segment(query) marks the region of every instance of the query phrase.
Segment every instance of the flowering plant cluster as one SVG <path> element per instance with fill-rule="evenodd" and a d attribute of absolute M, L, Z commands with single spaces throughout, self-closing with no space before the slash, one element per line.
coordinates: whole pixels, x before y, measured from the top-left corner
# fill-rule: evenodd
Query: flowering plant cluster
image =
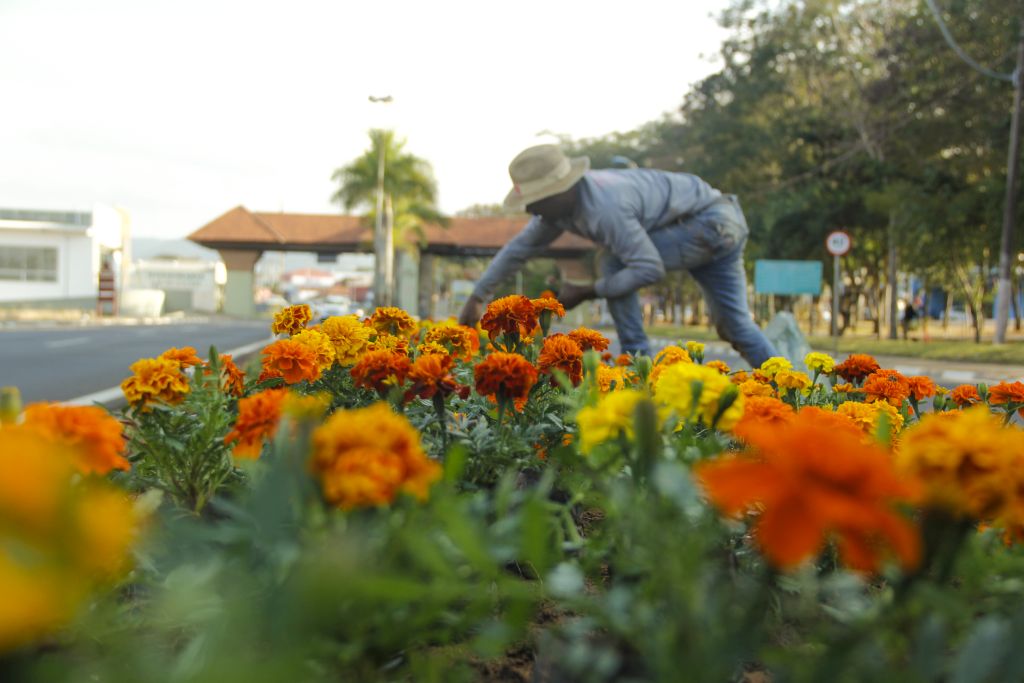
<path fill-rule="evenodd" d="M 1024 384 L 942 388 L 926 377 L 908 377 L 858 353 L 840 361 L 820 352 L 799 359 L 771 358 L 757 368 L 734 371 L 695 341 L 666 346 L 653 358 L 611 354 L 609 339 L 596 330 L 564 325 L 565 308 L 554 298 L 511 295 L 491 302 L 477 329 L 446 321 L 419 321 L 397 307 L 315 321 L 305 305 L 280 310 L 270 328 L 277 337 L 245 372 L 212 348 L 205 361 L 189 346 L 135 362 L 122 386 L 128 405 L 117 419 L 98 408 L 39 406 L 5 413 L 0 454 L 0 577 L 20 598 L 0 606 L 0 665 L 12 660 L 26 678 L 172 680 L 229 677 L 247 680 L 488 680 L 523 655 L 537 680 L 635 681 L 728 680 L 758 673 L 796 680 L 1013 680 L 1024 661 L 1010 644 L 1023 634 L 1024 552 Z M 139 542 L 139 500 L 156 508 Z M 42 655 L 56 638 L 64 643 L 58 655 Z"/>

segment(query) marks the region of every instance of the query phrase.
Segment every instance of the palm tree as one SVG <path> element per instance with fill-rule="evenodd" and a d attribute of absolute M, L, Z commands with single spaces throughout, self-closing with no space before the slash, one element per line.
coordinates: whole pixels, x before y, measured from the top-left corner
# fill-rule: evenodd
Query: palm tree
<path fill-rule="evenodd" d="M 367 208 L 367 218 L 376 219 L 379 211 L 383 214 L 376 223 L 379 229 L 375 231 L 374 250 L 377 257 L 374 288 L 376 305 L 390 305 L 393 288 L 392 268 L 394 243 L 409 245 L 413 234 L 422 241 L 424 225 L 429 222 L 446 224 L 446 220 L 436 208 L 436 185 L 429 162 L 404 151 L 405 140 L 397 138 L 392 130 L 375 129 L 370 131 L 371 147 L 359 157 L 333 173 L 332 178 L 340 186 L 331 199 L 348 211 L 361 207 Z"/>

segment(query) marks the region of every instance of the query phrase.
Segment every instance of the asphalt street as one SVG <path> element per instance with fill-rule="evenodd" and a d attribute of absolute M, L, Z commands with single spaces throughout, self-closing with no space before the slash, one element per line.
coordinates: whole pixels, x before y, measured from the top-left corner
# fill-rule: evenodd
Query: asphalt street
<path fill-rule="evenodd" d="M 156 356 L 170 347 L 194 346 L 200 357 L 205 358 L 212 344 L 221 353 L 270 338 L 269 322 L 207 319 L 192 319 L 143 325 L 112 325 L 38 328 L 22 327 L 0 330 L 0 386 L 15 386 L 20 389 L 24 402 L 45 401 L 65 401 L 116 386 L 130 374 L 128 368 L 136 359 Z"/>

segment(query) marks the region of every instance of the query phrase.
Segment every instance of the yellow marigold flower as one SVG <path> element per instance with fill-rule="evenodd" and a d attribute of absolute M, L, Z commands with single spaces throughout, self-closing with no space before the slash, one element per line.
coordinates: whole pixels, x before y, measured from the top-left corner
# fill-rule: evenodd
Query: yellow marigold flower
<path fill-rule="evenodd" d="M 479 349 L 480 344 L 479 335 L 475 329 L 465 326 L 452 323 L 444 323 L 431 328 L 424 337 L 424 342 L 440 344 L 446 348 L 453 357 L 470 360 Z"/>
<path fill-rule="evenodd" d="M 601 392 L 604 393 L 613 390 L 612 384 L 614 383 L 614 390 L 621 390 L 630 386 L 632 375 L 627 367 L 619 366 L 613 366 L 599 365 L 597 369 L 597 381 Z"/>
<path fill-rule="evenodd" d="M 957 412 L 924 415 L 920 422 L 905 431 L 895 454 L 897 466 L 905 473 L 919 479 L 926 488 L 926 504 L 938 507 L 979 520 L 998 518 L 1023 495 L 1017 487 L 1019 476 L 1020 454 L 1024 452 L 1024 432 L 1014 426 L 1002 427 L 1000 419 L 982 405 Z"/>
<path fill-rule="evenodd" d="M 418 329 L 417 323 L 406 311 L 396 307 L 378 307 L 367 321 L 367 324 L 379 333 L 383 334 L 408 338 L 415 334 Z"/>
<path fill-rule="evenodd" d="M 377 335 L 369 347 L 368 351 L 389 351 L 403 355 L 408 355 L 409 347 L 409 340 L 404 337 L 396 336 L 382 333 Z"/>
<path fill-rule="evenodd" d="M 773 379 L 777 373 L 782 370 L 792 370 L 793 367 L 790 361 L 784 357 L 771 357 L 764 361 L 760 367 L 761 372 Z"/>
<path fill-rule="evenodd" d="M 724 361 L 718 360 L 712 360 L 707 363 L 706 366 L 715 369 L 724 375 L 728 375 L 730 372 L 730 368 Z"/>
<path fill-rule="evenodd" d="M 179 348 L 171 347 L 158 357 L 177 361 L 181 367 L 185 368 L 197 366 L 202 364 L 202 360 L 197 356 L 195 348 L 190 346 Z"/>
<path fill-rule="evenodd" d="M 828 374 L 832 372 L 835 366 L 835 360 L 827 354 L 818 352 L 809 352 L 804 359 L 804 363 L 809 370 L 823 374 Z"/>
<path fill-rule="evenodd" d="M 681 362 L 692 363 L 692 358 L 687 350 L 675 345 L 668 345 L 656 354 L 654 362 L 655 365 L 671 365 Z"/>
<path fill-rule="evenodd" d="M 140 359 L 128 368 L 134 374 L 122 382 L 121 388 L 130 406 L 146 408 L 147 404 L 158 401 L 173 405 L 181 402 L 190 391 L 188 380 L 182 372 L 180 364 L 176 361 L 164 358 Z"/>
<path fill-rule="evenodd" d="M 807 390 L 811 385 L 811 379 L 804 372 L 789 370 L 780 370 L 774 375 L 774 380 L 780 389 L 794 389 L 800 391 Z"/>
<path fill-rule="evenodd" d="M 696 341 L 686 341 L 685 346 L 686 350 L 690 356 L 699 362 L 702 361 L 705 353 L 706 344 Z"/>
<path fill-rule="evenodd" d="M 775 397 L 775 390 L 769 385 L 749 378 L 748 380 L 741 382 L 738 386 L 739 391 L 745 396 Z"/>
<path fill-rule="evenodd" d="M 335 362 L 336 354 L 332 340 L 328 335 L 318 330 L 312 329 L 308 329 L 299 331 L 291 337 L 292 341 L 298 342 L 311 350 L 315 355 L 317 364 L 321 372 L 329 370 Z"/>
<path fill-rule="evenodd" d="M 866 434 L 873 435 L 877 432 L 881 415 L 885 414 L 893 434 L 899 432 L 903 427 L 904 419 L 897 409 L 885 402 L 867 403 L 847 401 L 838 405 L 835 412 L 849 419 Z"/>
<path fill-rule="evenodd" d="M 85 487 L 76 501 L 76 512 L 74 522 L 75 565 L 96 581 L 105 582 L 120 578 L 130 567 L 130 549 L 139 534 L 139 519 L 131 502 L 124 492 L 110 487 L 93 484 Z"/>
<path fill-rule="evenodd" d="M 392 502 L 398 493 L 405 492 L 423 501 L 427 498 L 430 486 L 441 477 L 441 467 L 423 453 L 419 434 L 406 418 L 393 413 L 386 403 L 378 403 L 362 409 L 338 411 L 312 433 L 313 453 L 310 464 L 322 487 L 323 494 L 328 503 L 347 510 L 357 507 L 386 505 Z"/>
<path fill-rule="evenodd" d="M 374 334 L 373 329 L 365 325 L 354 315 L 327 317 L 320 326 L 321 331 L 329 338 L 334 348 L 336 361 L 343 366 L 352 366 L 369 347 L 371 338 Z"/>
<path fill-rule="evenodd" d="M 855 388 L 852 384 L 848 383 L 838 383 L 833 388 L 834 393 L 849 393 L 854 392 Z"/>
<path fill-rule="evenodd" d="M 602 397 L 595 406 L 584 407 L 578 413 L 576 419 L 579 429 L 579 444 L 581 452 L 589 455 L 598 444 L 617 438 L 621 435 L 632 441 L 634 430 L 634 418 L 637 403 L 647 398 L 642 392 L 630 390 L 612 392 Z"/>
<path fill-rule="evenodd" d="M 282 410 L 284 414 L 297 421 L 319 421 L 327 412 L 331 404 L 331 395 L 324 392 L 313 394 L 300 394 L 290 391 L 282 403 Z"/>
<path fill-rule="evenodd" d="M 714 426 L 723 431 L 730 431 L 742 416 L 744 403 L 742 393 L 738 391 L 728 378 L 714 369 L 691 363 L 677 363 L 664 369 L 654 387 L 654 395 L 656 402 L 673 410 L 680 419 L 686 421 L 695 418 L 700 419 L 707 426 Z M 720 401 L 731 393 L 735 393 L 735 397 L 725 411 L 721 412 Z M 701 385 L 696 403 L 694 402 L 695 384 Z"/>
<path fill-rule="evenodd" d="M 291 335 L 305 328 L 308 323 L 312 320 L 312 312 L 309 306 L 305 304 L 300 304 L 283 308 L 275 314 L 271 329 L 273 334 L 286 334 Z"/>
<path fill-rule="evenodd" d="M 449 356 L 450 354 L 448 348 L 437 342 L 426 342 L 417 346 L 416 350 L 419 355 L 438 355 Z"/>
<path fill-rule="evenodd" d="M 124 456 L 125 446 L 121 423 L 104 409 L 97 406 L 65 406 L 57 404 L 37 403 L 28 406 L 25 411 L 24 424 L 37 430 L 45 436 L 62 442 L 74 451 L 76 466 L 82 473 L 108 474 L 112 469 L 129 470 L 131 465 Z"/>

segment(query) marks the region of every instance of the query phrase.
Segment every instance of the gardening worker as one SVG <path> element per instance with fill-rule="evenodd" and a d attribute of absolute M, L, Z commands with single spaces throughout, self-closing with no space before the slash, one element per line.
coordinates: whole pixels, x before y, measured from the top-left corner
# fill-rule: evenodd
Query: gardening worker
<path fill-rule="evenodd" d="M 567 310 L 590 298 L 605 298 L 616 327 L 623 352 L 650 355 L 649 342 L 644 330 L 638 288 L 660 281 L 668 270 L 688 270 L 701 287 L 719 335 L 730 343 L 753 368 L 778 353 L 754 322 L 747 306 L 743 251 L 749 230 L 736 196 L 725 195 L 695 175 L 647 169 L 591 170 L 588 157 L 568 158 L 557 145 L 539 145 L 523 151 L 508 166 L 513 188 L 505 199 L 506 207 L 534 214 L 522 231 L 501 249 L 484 272 L 461 313 L 460 323 L 475 325 L 498 283 L 518 271 L 530 257 L 537 255 L 564 231 L 580 235 L 604 247 L 600 278 L 591 285 L 563 283 L 558 295 Z"/>

